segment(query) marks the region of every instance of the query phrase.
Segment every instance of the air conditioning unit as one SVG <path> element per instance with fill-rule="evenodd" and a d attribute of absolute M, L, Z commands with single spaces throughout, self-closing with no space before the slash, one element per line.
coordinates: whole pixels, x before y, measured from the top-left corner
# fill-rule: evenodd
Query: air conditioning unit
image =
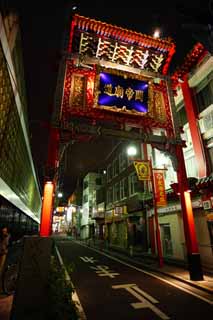
<path fill-rule="evenodd" d="M 207 210 L 212 208 L 211 201 L 209 200 L 205 200 L 207 201 L 203 201 L 203 207 L 206 211 Z"/>

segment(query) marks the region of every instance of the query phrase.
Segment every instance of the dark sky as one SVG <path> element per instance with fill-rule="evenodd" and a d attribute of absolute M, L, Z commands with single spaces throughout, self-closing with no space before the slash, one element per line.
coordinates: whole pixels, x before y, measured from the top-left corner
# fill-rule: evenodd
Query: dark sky
<path fill-rule="evenodd" d="M 29 122 L 31 133 L 31 142 L 34 161 L 42 184 L 47 151 L 48 132 L 46 126 L 50 119 L 54 98 L 54 92 L 56 85 L 57 74 L 63 36 L 66 27 L 66 21 L 71 5 L 77 3 L 79 14 L 143 33 L 152 35 L 155 28 L 158 27 L 162 30 L 162 37 L 172 37 L 176 43 L 177 51 L 174 57 L 171 65 L 170 72 L 181 62 L 184 56 L 192 47 L 195 41 L 190 31 L 183 30 L 181 23 L 197 23 L 207 25 L 210 21 L 211 14 L 208 5 L 210 1 L 204 0 L 200 1 L 194 0 L 177 1 L 173 0 L 167 5 L 165 0 L 157 1 L 129 1 L 127 5 L 122 1 L 116 0 L 112 1 L 108 0 L 90 1 L 67 1 L 63 0 L 47 1 L 16 1 L 16 6 L 20 14 L 25 74 L 29 115 Z M 66 157 L 66 172 L 63 176 L 64 182 L 64 188 L 67 194 L 71 193 L 76 182 L 76 178 L 80 173 L 82 177 L 89 170 L 94 169 L 99 161 L 103 160 L 107 153 L 115 142 L 106 140 L 108 141 L 99 141 L 88 144 L 74 145 L 69 148 L 69 157 Z"/>

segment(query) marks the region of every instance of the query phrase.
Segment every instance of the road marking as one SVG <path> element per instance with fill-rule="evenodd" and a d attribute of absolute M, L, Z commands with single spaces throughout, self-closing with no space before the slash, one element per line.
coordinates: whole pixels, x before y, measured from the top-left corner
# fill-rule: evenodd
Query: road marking
<path fill-rule="evenodd" d="M 96 259 L 95 261 L 93 257 L 89 257 L 85 256 L 86 257 L 78 257 L 85 262 L 94 263 L 98 261 Z"/>
<path fill-rule="evenodd" d="M 102 252 L 94 248 L 88 247 L 88 246 L 78 242 L 72 241 L 79 245 L 83 246 L 98 253 L 98 254 L 103 255 L 111 259 L 129 267 L 143 273 L 151 276 L 159 280 L 177 288 L 189 294 L 194 296 L 199 299 L 204 301 L 211 305 L 213 305 L 213 301 L 199 295 L 189 290 L 167 280 L 150 272 L 143 270 L 137 267 L 130 264 L 108 254 Z"/>
<path fill-rule="evenodd" d="M 150 301 L 154 303 L 159 303 L 158 301 L 148 294 L 142 290 L 135 284 L 125 284 L 121 285 L 115 285 L 111 287 L 114 289 L 124 289 L 126 290 L 140 301 L 141 302 L 131 303 L 131 306 L 135 309 L 148 308 L 152 310 L 155 313 L 162 319 L 170 319 L 168 316 L 159 309 L 153 305 Z M 143 298 L 146 297 L 147 299 Z"/>
<path fill-rule="evenodd" d="M 97 275 L 101 277 L 107 276 L 111 278 L 113 278 L 118 275 L 119 275 L 121 274 L 111 271 L 109 271 L 109 267 L 104 265 L 99 265 L 95 267 L 89 267 L 92 269 L 96 270 Z"/>
<path fill-rule="evenodd" d="M 77 294 L 76 290 L 75 290 L 72 295 L 72 299 L 76 306 L 79 316 L 79 320 L 87 320 L 86 315 L 84 311 L 79 298 Z M 55 246 L 56 250 L 56 253 L 58 257 L 60 265 L 63 266 L 64 270 L 65 270 L 65 274 L 66 280 L 70 282 L 71 283 L 73 288 L 74 288 L 74 286 L 69 275 L 65 266 L 63 260 L 57 247 L 58 246 Z"/>

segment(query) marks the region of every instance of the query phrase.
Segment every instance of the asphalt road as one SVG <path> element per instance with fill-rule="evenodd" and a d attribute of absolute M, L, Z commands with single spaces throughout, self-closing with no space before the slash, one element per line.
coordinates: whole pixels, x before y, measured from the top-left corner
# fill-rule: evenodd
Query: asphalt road
<path fill-rule="evenodd" d="M 111 257 L 93 249 L 72 241 L 60 241 L 57 245 L 60 253 L 65 265 L 73 265 L 73 270 L 71 274 L 71 278 L 87 319 L 88 320 L 131 320 L 184 319 L 201 319 L 205 320 L 212 319 L 213 311 L 213 305 L 203 300 L 197 295 L 190 294 L 190 287 L 188 293 L 160 279 L 160 277 L 153 276 L 148 272 L 141 269 L 129 263 L 123 262 L 119 259 Z"/>

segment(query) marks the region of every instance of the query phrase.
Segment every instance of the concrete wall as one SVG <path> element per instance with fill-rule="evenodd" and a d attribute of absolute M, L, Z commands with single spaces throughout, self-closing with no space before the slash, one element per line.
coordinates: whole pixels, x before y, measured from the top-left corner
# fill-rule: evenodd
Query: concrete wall
<path fill-rule="evenodd" d="M 173 253 L 172 257 L 176 259 L 183 260 L 184 260 L 184 244 L 183 246 L 184 240 L 184 236 L 182 224 L 181 217 L 179 213 L 171 213 L 173 214 L 168 214 L 164 216 L 160 216 L 159 219 L 159 223 L 160 225 L 164 224 L 168 224 L 170 225 L 171 237 L 173 252 Z M 161 240 L 162 242 L 162 238 L 161 236 Z"/>
<path fill-rule="evenodd" d="M 206 216 L 205 211 L 201 210 L 196 210 L 195 215 L 195 224 L 197 237 L 201 259 L 203 267 L 207 269 L 213 270 L 213 253 L 211 248 L 209 231 L 208 228 Z"/>

